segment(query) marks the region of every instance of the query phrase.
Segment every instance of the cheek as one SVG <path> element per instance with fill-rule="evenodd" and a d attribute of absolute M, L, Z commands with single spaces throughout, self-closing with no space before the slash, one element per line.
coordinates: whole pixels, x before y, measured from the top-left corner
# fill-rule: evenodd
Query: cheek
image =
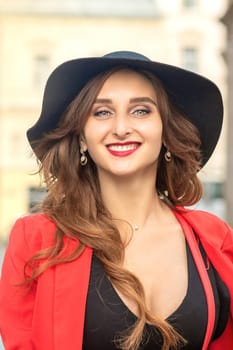
<path fill-rule="evenodd" d="M 93 131 L 95 130 L 93 124 L 89 122 L 87 122 L 84 128 L 83 133 L 84 139 L 88 149 L 89 151 L 89 149 L 93 143 L 96 143 L 96 139 L 97 133 Z M 97 128 L 96 131 L 98 130 Z"/>
<path fill-rule="evenodd" d="M 155 137 L 155 139 L 161 140 L 162 139 L 163 129 L 162 121 L 160 119 L 159 122 L 155 124 L 153 128 Z"/>
<path fill-rule="evenodd" d="M 104 137 L 104 131 L 102 127 L 97 123 L 89 122 L 87 122 L 84 128 L 83 133 L 88 152 L 93 161 L 98 160 L 100 151 L 100 146 Z"/>
<path fill-rule="evenodd" d="M 83 131 L 83 134 L 87 144 L 89 144 L 98 143 L 102 141 L 106 135 L 109 129 L 108 125 L 106 125 L 106 123 L 97 122 L 94 120 L 89 120 L 86 124 Z"/>
<path fill-rule="evenodd" d="M 156 156 L 159 152 L 160 153 L 162 146 L 162 128 L 159 128 L 157 125 L 157 129 L 150 133 L 150 135 L 148 135 L 148 139 L 151 146 L 156 153 Z"/>
<path fill-rule="evenodd" d="M 146 128 L 143 128 L 142 133 L 147 137 L 150 142 L 154 142 L 155 144 L 157 143 L 161 143 L 162 141 L 162 136 L 163 130 L 162 123 L 158 122 L 160 123 L 153 123 L 149 125 L 146 126 Z"/>

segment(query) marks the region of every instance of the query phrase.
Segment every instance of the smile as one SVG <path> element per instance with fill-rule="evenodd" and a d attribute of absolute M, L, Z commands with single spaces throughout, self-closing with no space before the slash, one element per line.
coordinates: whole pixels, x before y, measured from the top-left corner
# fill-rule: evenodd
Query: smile
<path fill-rule="evenodd" d="M 119 157 L 127 156 L 133 153 L 139 148 L 140 144 L 138 143 L 129 143 L 121 144 L 117 143 L 119 144 L 111 144 L 107 146 L 108 151 L 113 155 L 116 156 L 121 156 Z"/>

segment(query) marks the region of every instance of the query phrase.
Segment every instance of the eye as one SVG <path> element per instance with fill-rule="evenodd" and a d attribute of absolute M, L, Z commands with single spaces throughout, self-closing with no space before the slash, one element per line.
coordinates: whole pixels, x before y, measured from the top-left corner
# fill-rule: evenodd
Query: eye
<path fill-rule="evenodd" d="M 150 113 L 150 109 L 143 107 L 145 108 L 138 108 L 133 110 L 132 114 L 137 115 L 135 116 L 141 117 L 146 115 Z"/>
<path fill-rule="evenodd" d="M 93 115 L 98 118 L 102 118 L 105 119 L 109 117 L 109 115 L 110 117 L 112 113 L 108 110 L 98 110 L 94 112 Z"/>

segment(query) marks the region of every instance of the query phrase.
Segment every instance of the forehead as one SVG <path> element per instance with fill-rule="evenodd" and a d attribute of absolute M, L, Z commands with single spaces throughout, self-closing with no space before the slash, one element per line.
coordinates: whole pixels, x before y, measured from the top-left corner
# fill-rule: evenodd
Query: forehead
<path fill-rule="evenodd" d="M 109 75 L 103 84 L 100 90 L 98 95 L 105 93 L 109 93 L 114 90 L 119 90 L 123 93 L 129 89 L 135 91 L 135 93 L 146 92 L 151 94 L 155 94 L 155 88 L 152 83 L 147 76 L 140 72 L 135 71 L 132 69 L 127 68 L 123 68 L 116 71 Z"/>

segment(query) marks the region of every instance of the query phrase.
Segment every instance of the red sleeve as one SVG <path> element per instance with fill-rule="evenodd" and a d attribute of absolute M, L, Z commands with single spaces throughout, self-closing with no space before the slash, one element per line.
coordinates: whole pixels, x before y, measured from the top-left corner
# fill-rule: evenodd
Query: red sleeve
<path fill-rule="evenodd" d="M 56 230 L 56 225 L 43 214 L 37 214 L 19 219 L 14 226 L 10 235 L 9 243 L 3 264 L 2 277 L 0 284 L 0 328 L 3 341 L 6 350 L 31 350 L 38 349 L 49 350 L 54 348 L 61 349 L 65 348 L 74 350 L 82 348 L 82 340 L 86 298 L 90 271 L 92 249 L 86 247 L 78 259 L 74 260 L 68 264 L 58 264 L 54 268 L 48 269 L 40 276 L 34 289 L 29 290 L 19 285 L 24 279 L 23 271 L 25 262 L 40 250 L 54 246 L 54 234 Z M 71 253 L 77 248 L 78 241 L 64 237 L 64 252 Z"/>
<path fill-rule="evenodd" d="M 30 243 L 25 237 L 25 226 L 24 219 L 19 219 L 15 224 L 10 235 L 9 243 L 6 252 L 5 257 L 3 262 L 2 273 L 0 284 L 0 328 L 3 341 L 6 350 L 26 350 L 33 349 L 33 346 L 31 342 L 31 329 L 33 314 L 35 295 L 35 288 L 30 289 L 18 285 L 24 281 L 24 276 L 23 272 L 25 263 L 33 254 L 32 249 L 29 245 Z"/>

